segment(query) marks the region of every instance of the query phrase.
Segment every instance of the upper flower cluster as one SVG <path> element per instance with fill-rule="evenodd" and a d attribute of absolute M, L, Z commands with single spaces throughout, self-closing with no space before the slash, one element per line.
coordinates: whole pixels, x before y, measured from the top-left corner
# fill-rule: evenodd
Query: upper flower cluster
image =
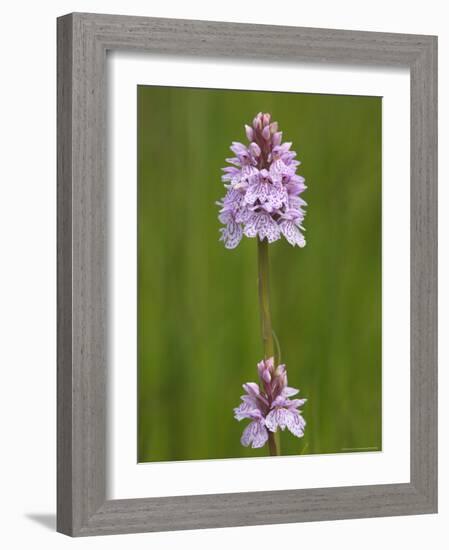
<path fill-rule="evenodd" d="M 290 142 L 282 143 L 282 132 L 278 131 L 278 122 L 271 122 L 271 115 L 267 113 L 259 113 L 253 120 L 252 126 L 245 125 L 246 136 L 249 142 L 247 146 L 239 142 L 233 142 L 230 148 L 235 157 L 225 159 L 231 166 L 224 167 L 222 179 L 227 189 L 225 197 L 216 203 L 220 206 L 219 221 L 226 226 L 221 229 L 221 239 L 227 248 L 232 249 L 238 245 L 243 236 L 265 238 L 271 243 L 284 236 L 291 245 L 305 247 L 306 241 L 301 231 L 305 213 L 303 207 L 307 204 L 300 196 L 306 188 L 304 178 L 295 172 L 300 163 L 296 158 L 296 153 L 292 151 Z"/>
<path fill-rule="evenodd" d="M 242 445 L 257 448 L 261 447 L 267 442 L 269 434 L 268 430 L 275 433 L 279 427 L 282 431 L 287 427 L 291 433 L 298 437 L 303 437 L 306 423 L 298 408 L 305 403 L 307 399 L 289 399 L 300 391 L 287 385 L 287 378 L 286 367 L 282 364 L 275 368 L 273 357 L 258 363 L 258 373 L 262 388 L 256 383 L 250 382 L 243 385 L 246 394 L 241 397 L 242 402 L 239 407 L 234 409 L 234 415 L 237 420 L 248 418 L 253 421 L 245 428 L 241 438 Z"/>

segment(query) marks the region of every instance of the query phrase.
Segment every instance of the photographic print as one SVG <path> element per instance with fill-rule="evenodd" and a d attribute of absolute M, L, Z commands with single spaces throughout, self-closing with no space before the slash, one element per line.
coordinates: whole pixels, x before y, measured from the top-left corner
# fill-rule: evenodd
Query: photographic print
<path fill-rule="evenodd" d="M 382 101 L 381 97 L 146 86 L 138 86 L 138 458 L 138 462 L 151 462 L 382 451 L 382 328 L 381 201 Z"/>

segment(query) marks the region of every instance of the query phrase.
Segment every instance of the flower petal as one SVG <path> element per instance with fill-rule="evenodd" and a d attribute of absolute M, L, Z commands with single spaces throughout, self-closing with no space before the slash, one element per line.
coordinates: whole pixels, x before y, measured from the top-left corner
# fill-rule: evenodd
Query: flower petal
<path fill-rule="evenodd" d="M 268 429 L 273 432 L 276 432 L 278 427 L 283 431 L 287 425 L 287 418 L 289 411 L 282 407 L 276 407 L 270 411 L 265 420 L 265 424 Z"/>
<path fill-rule="evenodd" d="M 291 409 L 296 409 L 304 405 L 307 401 L 307 399 L 303 398 L 305 399 L 299 399 L 287 400 L 287 407 Z"/>
<path fill-rule="evenodd" d="M 247 447 L 251 444 L 251 448 L 259 448 L 265 445 L 265 444 L 268 439 L 268 433 L 265 427 L 263 418 L 259 420 L 255 420 L 248 425 L 243 432 L 242 436 L 240 441 L 243 446 Z"/>
<path fill-rule="evenodd" d="M 286 423 L 288 428 L 291 433 L 297 437 L 303 437 L 306 424 L 305 420 L 297 410 L 289 410 L 288 413 Z"/>
<path fill-rule="evenodd" d="M 299 393 L 299 390 L 295 388 L 286 386 L 282 391 L 282 396 L 285 397 L 290 397 Z"/>
<path fill-rule="evenodd" d="M 252 414 L 254 410 L 254 409 L 249 402 L 242 402 L 239 406 L 239 407 L 234 408 L 234 418 L 239 421 L 246 418 L 253 418 Z"/>
<path fill-rule="evenodd" d="M 282 233 L 288 242 L 293 246 L 297 245 L 302 248 L 307 244 L 304 237 L 296 225 L 292 221 L 288 220 L 284 220 L 280 225 L 280 229 Z"/>
<path fill-rule="evenodd" d="M 220 240 L 224 242 L 226 249 L 232 249 L 236 248 L 242 239 L 243 233 L 242 225 L 232 220 L 231 219 L 225 227 L 220 229 L 221 233 Z"/>
<path fill-rule="evenodd" d="M 260 240 L 267 238 L 268 242 L 270 243 L 274 242 L 280 238 L 280 229 L 278 225 L 267 212 L 255 212 L 249 219 L 244 228 L 244 234 L 249 237 L 254 237 L 259 236 Z"/>
<path fill-rule="evenodd" d="M 257 383 L 253 382 L 249 382 L 242 385 L 243 389 L 250 395 L 255 397 L 259 396 L 260 392 L 260 389 Z"/>

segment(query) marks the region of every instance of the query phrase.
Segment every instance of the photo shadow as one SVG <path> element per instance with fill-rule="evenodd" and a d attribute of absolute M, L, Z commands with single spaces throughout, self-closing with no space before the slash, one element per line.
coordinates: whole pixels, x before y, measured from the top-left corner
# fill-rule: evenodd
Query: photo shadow
<path fill-rule="evenodd" d="M 54 531 L 56 530 L 56 514 L 47 514 L 31 513 L 29 514 L 25 514 L 25 517 L 32 521 L 33 521 L 41 525 L 47 529 Z"/>

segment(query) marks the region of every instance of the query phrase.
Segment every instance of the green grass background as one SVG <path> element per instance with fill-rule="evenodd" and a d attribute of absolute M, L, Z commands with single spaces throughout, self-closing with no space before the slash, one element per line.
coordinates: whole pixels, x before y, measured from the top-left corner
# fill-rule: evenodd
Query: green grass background
<path fill-rule="evenodd" d="M 219 241 L 216 200 L 225 194 L 220 178 L 225 156 L 232 156 L 228 148 L 232 140 L 245 141 L 243 126 L 259 111 L 271 112 L 302 163 L 299 170 L 309 187 L 303 196 L 308 203 L 305 225 L 307 245 L 304 249 L 293 248 L 284 240 L 270 245 L 272 314 L 274 329 L 280 341 L 283 361 L 287 365 L 290 385 L 301 389 L 301 396 L 309 398 L 303 410 L 307 425 L 304 438 L 298 439 L 286 432 L 281 435 L 282 454 L 338 453 L 350 448 L 381 447 L 381 98 L 366 97 L 138 86 L 138 462 L 266 456 L 267 449 L 244 449 L 238 441 L 247 422 L 233 419 L 233 407 L 238 406 L 243 382 L 256 380 L 256 364 L 262 357 L 257 290 L 257 241 L 245 237 L 236 250 L 228 251 Z"/>

